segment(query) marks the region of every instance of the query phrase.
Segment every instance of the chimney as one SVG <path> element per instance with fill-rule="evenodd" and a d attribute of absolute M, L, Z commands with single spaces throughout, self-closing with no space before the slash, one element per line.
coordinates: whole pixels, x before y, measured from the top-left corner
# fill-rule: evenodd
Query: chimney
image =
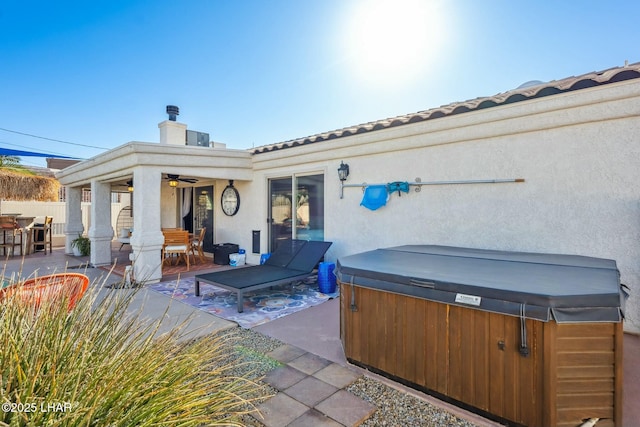
<path fill-rule="evenodd" d="M 169 120 L 172 121 L 176 122 L 177 115 L 179 115 L 179 107 L 177 106 L 171 105 L 167 105 L 166 108 L 166 112 L 169 116 Z"/>
<path fill-rule="evenodd" d="M 182 145 L 186 145 L 186 133 L 187 125 L 176 121 L 176 116 L 179 115 L 179 110 L 178 106 L 168 105 L 166 107 L 166 111 L 170 118 L 158 124 L 160 131 L 160 144 Z"/>

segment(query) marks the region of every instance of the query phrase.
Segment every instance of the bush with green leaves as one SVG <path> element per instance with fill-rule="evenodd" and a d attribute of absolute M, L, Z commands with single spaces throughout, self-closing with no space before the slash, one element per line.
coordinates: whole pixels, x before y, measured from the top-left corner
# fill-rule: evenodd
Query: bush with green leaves
<path fill-rule="evenodd" d="M 91 242 L 89 238 L 80 234 L 79 233 L 78 237 L 72 240 L 71 244 L 72 248 L 75 248 L 81 256 L 86 256 L 90 255 L 91 247 Z"/>
<path fill-rule="evenodd" d="M 100 286 L 90 286 L 89 290 L 72 311 L 68 311 L 66 302 L 41 302 L 38 309 L 22 298 L 8 296 L 0 304 L 0 404 L 0 425 L 23 426 L 172 426 L 242 425 L 242 415 L 255 411 L 254 403 L 264 400 L 269 392 L 247 368 L 238 376 L 236 363 L 252 363 L 228 355 L 231 349 L 237 348 L 231 334 L 218 334 L 190 340 L 186 334 L 185 323 L 163 334 L 159 328 L 161 320 L 153 321 L 142 318 L 140 312 L 129 309 L 137 290 L 102 290 Z"/>

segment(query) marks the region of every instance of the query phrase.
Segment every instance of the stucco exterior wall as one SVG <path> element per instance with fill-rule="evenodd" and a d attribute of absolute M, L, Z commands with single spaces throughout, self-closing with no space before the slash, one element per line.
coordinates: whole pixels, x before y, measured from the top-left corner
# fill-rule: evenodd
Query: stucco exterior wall
<path fill-rule="evenodd" d="M 404 244 L 440 244 L 506 250 L 563 253 L 616 259 L 623 281 L 632 291 L 627 305 L 625 329 L 640 333 L 640 79 L 627 80 L 458 114 L 281 149 L 252 154 L 248 151 L 133 142 L 62 170 L 56 175 L 62 184 L 77 189 L 94 181 L 123 184 L 133 176 L 136 222 L 132 248 L 143 253 L 135 268 L 156 270 L 161 246 L 158 228 L 179 226 L 177 196 L 160 177 L 167 173 L 199 177 L 198 185 L 214 184 L 214 243 L 234 242 L 247 251 L 247 262 L 257 263 L 260 255 L 251 253 L 252 229 L 261 231 L 261 252 L 268 251 L 269 225 L 267 221 L 269 201 L 268 180 L 297 174 L 324 173 L 325 239 L 334 243 L 327 253 L 326 260 L 371 249 Z M 345 188 L 342 200 L 337 170 L 342 160 L 351 167 L 347 184 L 384 184 L 396 181 L 437 181 L 524 178 L 524 183 L 422 186 L 420 192 L 392 194 L 386 206 L 373 212 L 361 206 L 362 188 Z M 229 218 L 221 210 L 219 197 L 231 178 L 242 197 L 238 214 Z M 152 279 L 160 280 L 158 272 Z"/>
<path fill-rule="evenodd" d="M 407 244 L 437 244 L 508 250 L 574 254 L 615 259 L 620 270 L 622 282 L 630 286 L 631 296 L 627 304 L 625 329 L 640 332 L 640 187 L 640 82 L 630 81 L 553 96 L 304 146 L 254 155 L 254 181 L 250 190 L 261 202 L 258 212 L 267 206 L 266 180 L 271 176 L 299 171 L 326 169 L 325 239 L 335 242 L 326 256 L 330 259 L 379 247 Z M 386 206 L 374 212 L 360 206 L 361 188 L 345 188 L 343 200 L 339 198 L 339 183 L 336 172 L 341 160 L 349 164 L 351 172 L 346 184 L 420 180 L 425 181 L 525 178 L 525 183 L 422 186 L 421 191 L 391 195 Z M 261 229 L 265 240 L 267 232 L 264 211 L 244 220 L 245 224 Z"/>
<path fill-rule="evenodd" d="M 161 205 L 160 216 L 161 214 L 160 222 L 162 228 L 175 228 L 182 227 L 182 225 L 179 221 L 179 207 L 178 202 L 179 198 L 178 196 L 180 189 L 170 187 L 167 185 L 162 185 L 160 188 L 161 195 L 160 201 Z"/>
<path fill-rule="evenodd" d="M 259 196 L 259 189 L 253 187 L 261 185 L 253 181 L 234 181 L 234 187 L 238 190 L 240 197 L 240 207 L 237 214 L 230 217 L 224 214 L 221 208 L 221 196 L 224 189 L 229 184 L 228 180 L 217 180 L 214 186 L 214 241 L 216 244 L 227 243 L 235 243 L 240 245 L 240 247 L 246 250 L 248 257 L 247 262 L 256 263 L 251 257 L 251 233 L 253 229 L 260 229 L 258 223 L 262 204 L 262 200 Z"/>

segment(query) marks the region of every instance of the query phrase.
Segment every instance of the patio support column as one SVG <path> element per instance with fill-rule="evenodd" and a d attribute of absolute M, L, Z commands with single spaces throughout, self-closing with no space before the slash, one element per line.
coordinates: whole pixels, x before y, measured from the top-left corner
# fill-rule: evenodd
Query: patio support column
<path fill-rule="evenodd" d="M 91 207 L 91 224 L 89 230 L 88 235 L 91 240 L 91 247 L 90 262 L 92 266 L 104 265 L 112 264 L 111 248 L 111 244 L 114 234 L 111 222 L 111 187 L 109 183 L 100 182 L 94 179 L 91 183 L 92 200 Z"/>
<path fill-rule="evenodd" d="M 158 282 L 162 277 L 161 262 L 161 251 L 164 241 L 164 237 L 161 230 L 161 173 L 153 168 L 136 167 L 133 177 L 135 185 L 133 196 L 133 212 L 134 224 L 131 239 L 134 267 L 134 277 L 137 282 L 148 283 Z"/>
<path fill-rule="evenodd" d="M 66 187 L 66 201 L 65 205 L 66 221 L 64 230 L 65 236 L 65 253 L 69 254 L 73 252 L 71 243 L 78 235 L 83 233 L 84 229 L 82 218 L 81 200 L 82 192 L 82 187 Z"/>

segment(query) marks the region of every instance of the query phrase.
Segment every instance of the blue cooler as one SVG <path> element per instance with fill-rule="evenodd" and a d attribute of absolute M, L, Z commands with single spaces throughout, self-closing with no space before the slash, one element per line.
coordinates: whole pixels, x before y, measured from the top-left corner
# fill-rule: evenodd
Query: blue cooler
<path fill-rule="evenodd" d="M 336 277 L 334 273 L 335 263 L 331 262 L 320 262 L 318 268 L 318 286 L 321 293 L 327 294 L 331 294 L 336 292 Z"/>

